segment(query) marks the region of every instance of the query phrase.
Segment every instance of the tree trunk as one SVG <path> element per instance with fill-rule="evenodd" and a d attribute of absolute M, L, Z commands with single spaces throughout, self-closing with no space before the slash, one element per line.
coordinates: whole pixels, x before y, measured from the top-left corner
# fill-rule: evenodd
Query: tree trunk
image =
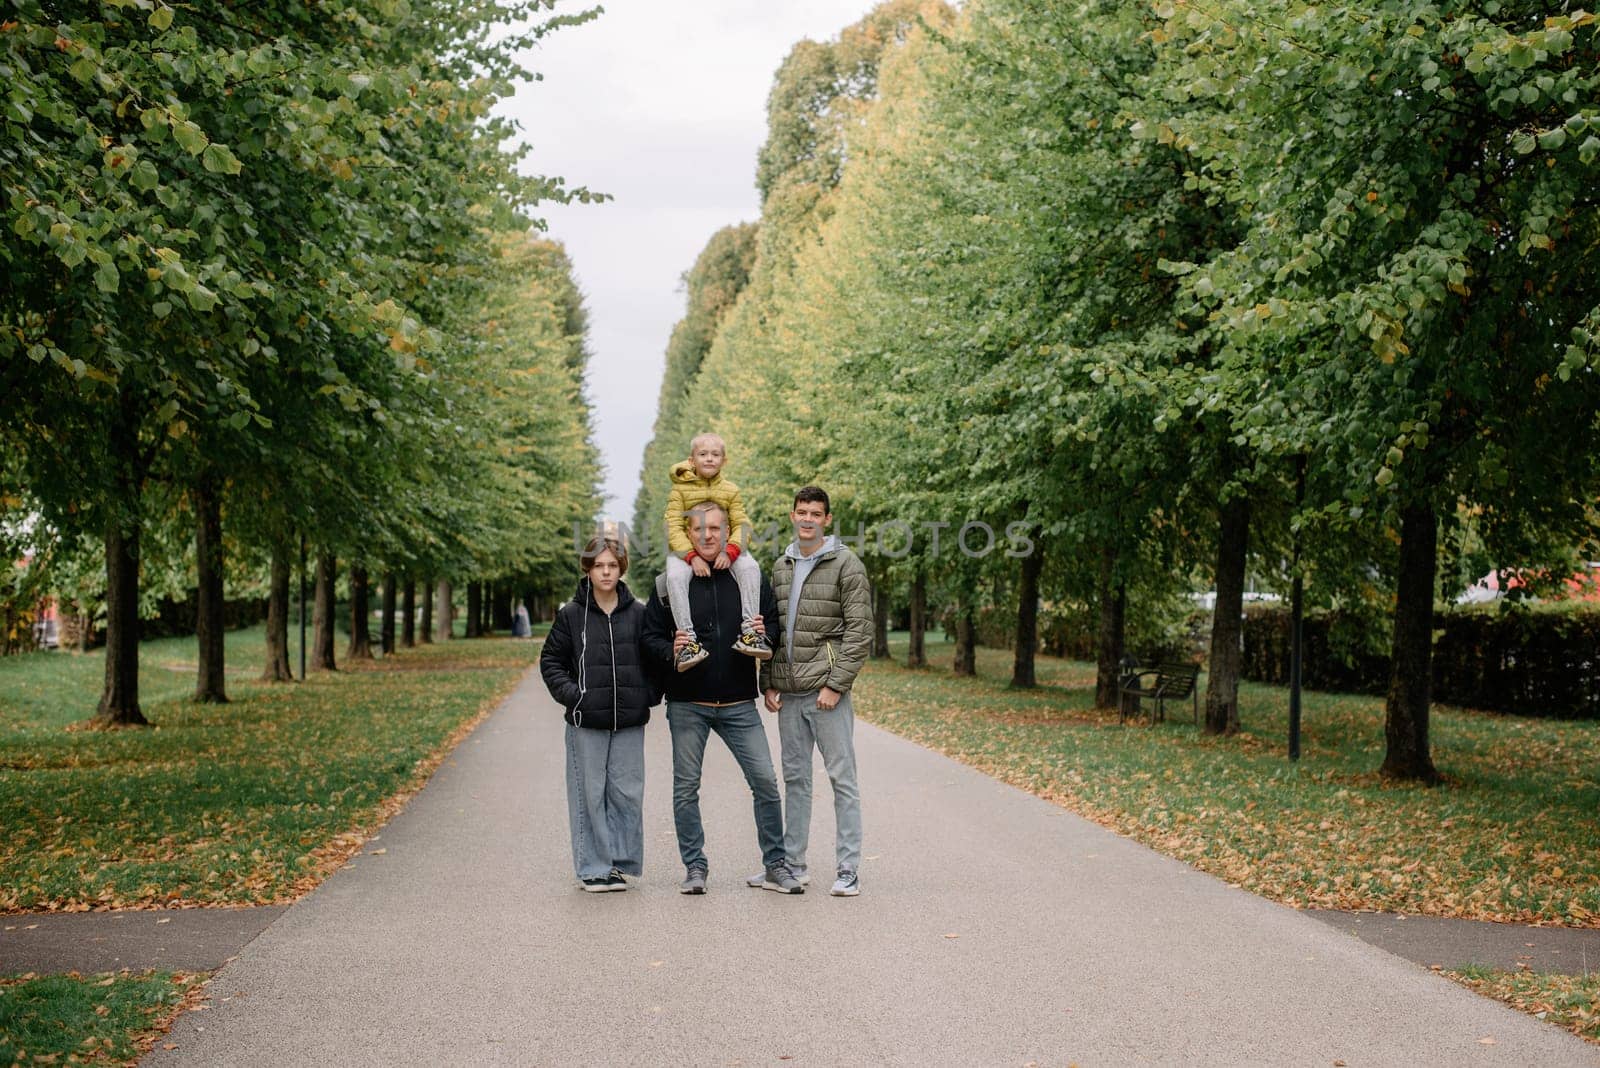
<path fill-rule="evenodd" d="M 219 479 L 208 470 L 198 478 L 191 495 L 196 515 L 196 554 L 198 578 L 196 628 L 198 643 L 198 669 L 194 698 L 197 702 L 227 703 L 225 686 L 224 563 L 221 539 L 221 497 Z"/>
<path fill-rule="evenodd" d="M 1102 549 L 1098 582 L 1099 619 L 1097 638 L 1097 664 L 1095 702 L 1096 708 L 1115 708 L 1118 703 L 1118 688 L 1125 649 L 1126 585 L 1116 577 L 1116 548 L 1109 545 Z"/>
<path fill-rule="evenodd" d="M 476 581 L 467 583 L 467 599 L 465 629 L 465 638 L 476 638 L 481 636 L 482 584 Z"/>
<path fill-rule="evenodd" d="M 963 598 L 958 606 L 955 620 L 955 649 L 953 667 L 953 673 L 957 676 L 972 676 L 976 675 L 975 660 L 975 640 L 976 634 L 975 611 L 971 597 L 967 596 Z"/>
<path fill-rule="evenodd" d="M 289 656 L 288 635 L 291 568 L 288 543 L 274 540 L 271 550 L 270 577 L 266 635 L 267 651 L 266 663 L 261 679 L 268 682 L 288 682 L 294 679 Z"/>
<path fill-rule="evenodd" d="M 512 630 L 514 611 L 512 583 L 504 582 L 494 587 L 492 626 L 494 630 L 507 631 Z"/>
<path fill-rule="evenodd" d="M 1386 777 L 1435 783 L 1440 778 L 1431 760 L 1429 739 L 1432 639 L 1437 552 L 1437 525 L 1435 513 L 1430 504 L 1412 504 L 1402 508 L 1400 558 L 1392 649 L 1391 679 L 1387 696 L 1385 726 L 1386 754 L 1379 773 Z"/>
<path fill-rule="evenodd" d="M 1034 544 L 1032 550 L 1022 560 L 1018 594 L 1018 609 L 1013 676 L 1010 684 L 1012 688 L 1032 688 L 1036 687 L 1035 658 L 1037 648 L 1039 583 L 1043 560 L 1043 548 L 1040 542 L 1042 534 L 1036 525 L 1028 533 Z"/>
<path fill-rule="evenodd" d="M 397 592 L 397 579 L 393 572 L 388 572 L 384 576 L 381 587 L 380 647 L 385 658 L 395 652 Z"/>
<path fill-rule="evenodd" d="M 926 616 L 926 577 L 920 565 L 914 573 L 910 589 L 909 622 L 910 626 L 907 667 L 912 668 L 923 668 L 927 666 L 925 646 Z"/>
<path fill-rule="evenodd" d="M 333 671 L 337 669 L 335 657 L 335 630 L 337 563 L 333 553 L 324 551 L 318 554 L 314 604 L 314 634 L 310 665 L 312 669 Z"/>
<path fill-rule="evenodd" d="M 401 625 L 401 646 L 407 648 L 413 648 L 416 643 L 416 580 L 408 576 L 403 586 L 401 605 L 402 620 Z"/>
<path fill-rule="evenodd" d="M 139 639 L 138 596 L 142 527 L 136 522 L 125 528 L 115 519 L 111 519 L 106 531 L 107 609 L 104 689 L 93 722 L 96 727 L 140 726 L 149 724 L 139 708 Z"/>
<path fill-rule="evenodd" d="M 494 630 L 493 623 L 494 586 L 486 582 L 481 584 L 480 620 L 479 637 L 491 636 Z"/>
<path fill-rule="evenodd" d="M 891 655 L 888 642 L 890 601 L 887 581 L 873 583 L 874 632 L 871 656 L 875 659 L 888 659 Z"/>
<path fill-rule="evenodd" d="M 347 659 L 373 659 L 370 632 L 369 577 L 365 565 L 352 565 L 349 576 L 351 623 L 351 635 L 346 654 Z"/>
<path fill-rule="evenodd" d="M 1241 621 L 1250 517 L 1249 497 L 1240 493 L 1221 503 L 1219 510 L 1219 539 L 1215 581 L 1215 601 L 1210 643 L 1210 656 L 1205 704 L 1205 730 L 1208 735 L 1233 734 L 1239 730 L 1238 691 L 1242 630 Z"/>
<path fill-rule="evenodd" d="M 433 634 L 436 641 L 448 641 L 452 636 L 452 606 L 453 590 L 449 580 L 441 579 L 437 583 L 435 597 L 435 605 Z"/>
<path fill-rule="evenodd" d="M 421 582 L 421 609 L 418 627 L 418 641 L 422 644 L 429 644 L 433 643 L 434 596 L 434 585 L 431 579 L 425 577 Z"/>

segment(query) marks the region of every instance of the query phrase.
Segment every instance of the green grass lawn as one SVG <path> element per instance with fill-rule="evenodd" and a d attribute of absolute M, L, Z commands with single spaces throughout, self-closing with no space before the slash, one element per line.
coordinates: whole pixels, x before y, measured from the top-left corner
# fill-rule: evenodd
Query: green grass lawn
<path fill-rule="evenodd" d="M 103 659 L 99 654 L 40 653 L 0 660 L 0 827 L 0 911 L 79 910 L 98 907 L 253 904 L 293 901 L 357 849 L 366 831 L 396 809 L 399 797 L 423 782 L 450 739 L 509 690 L 537 654 L 538 643 L 500 638 L 419 646 L 384 661 L 351 665 L 301 684 L 268 685 L 254 681 L 264 662 L 264 632 L 258 628 L 228 635 L 228 705 L 193 704 L 194 639 L 152 641 L 141 647 L 141 705 L 154 727 L 103 732 L 70 729 L 92 715 L 102 681 Z"/>
<path fill-rule="evenodd" d="M 124 973 L 86 977 L 73 975 L 0 978 L 0 1064 L 131 1063 L 148 1046 L 188 995 L 197 990 L 201 977 L 160 972 Z"/>
<path fill-rule="evenodd" d="M 978 679 L 959 679 L 949 673 L 952 646 L 930 641 L 928 671 L 874 661 L 857 685 L 861 717 L 1028 790 L 1253 892 L 1293 905 L 1600 927 L 1600 725 L 1433 709 L 1432 752 L 1446 783 L 1432 788 L 1387 782 L 1375 774 L 1384 754 L 1381 698 L 1308 692 L 1304 699 L 1302 758 L 1296 766 L 1286 761 L 1287 691 L 1248 683 L 1241 689 L 1241 734 L 1210 739 L 1191 724 L 1187 705 L 1159 726 L 1118 725 L 1116 712 L 1093 710 L 1094 665 L 1040 657 L 1037 691 L 1009 691 L 1010 652 L 980 649 Z M 901 635 L 893 650 L 903 662 L 906 641 Z"/>

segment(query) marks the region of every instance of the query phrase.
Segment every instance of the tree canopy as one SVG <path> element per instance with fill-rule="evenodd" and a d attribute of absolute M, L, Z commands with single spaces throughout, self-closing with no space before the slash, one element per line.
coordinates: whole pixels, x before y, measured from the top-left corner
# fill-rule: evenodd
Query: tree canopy
<path fill-rule="evenodd" d="M 1595 16 L 1515 4 L 1398 2 L 1331 9 L 1287 0 L 1128 5 L 972 0 L 956 12 L 937 4 L 887 3 L 831 42 L 799 44 L 776 74 L 756 180 L 764 200 L 753 269 L 723 313 L 694 327 L 696 358 L 672 363 L 653 452 L 702 428 L 721 432 L 758 521 L 780 519 L 795 486 L 819 479 L 839 492 L 841 518 L 916 532 L 909 554 L 869 536 L 863 546 L 883 586 L 929 582 L 950 612 L 1016 612 L 1019 684 L 1032 601 L 1097 633 L 1103 683 L 1128 644 L 1157 644 L 1182 594 L 1215 590 L 1208 729 L 1236 727 L 1237 612 L 1247 576 L 1286 591 L 1293 542 L 1315 603 L 1368 599 L 1394 622 L 1385 773 L 1428 780 L 1427 686 L 1434 600 L 1457 589 L 1463 545 L 1491 567 L 1536 567 L 1596 538 L 1600 440 L 1595 169 L 1600 150 Z M 971 522 L 1020 524 L 1035 553 L 971 555 L 930 535 Z"/>

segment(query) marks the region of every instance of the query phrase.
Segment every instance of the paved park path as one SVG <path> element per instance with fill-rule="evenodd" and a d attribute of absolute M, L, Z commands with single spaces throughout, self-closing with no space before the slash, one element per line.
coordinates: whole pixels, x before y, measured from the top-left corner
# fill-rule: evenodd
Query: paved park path
<path fill-rule="evenodd" d="M 682 897 L 670 813 L 670 757 L 664 716 L 648 727 L 645 880 L 627 893 L 581 894 L 569 868 L 560 715 L 532 673 L 504 706 L 459 747 L 424 791 L 348 866 L 275 921 L 212 981 L 210 1010 L 184 1015 L 147 1065 L 579 1064 L 754 1065 L 952 1064 L 969 1065 L 1600 1065 L 1600 1050 L 1313 919 L 1238 890 L 925 749 L 863 724 L 857 727 L 867 831 L 860 898 L 839 900 L 817 890 L 793 898 L 743 886 L 757 859 L 748 795 L 727 752 L 713 739 L 703 794 L 712 875 L 707 896 Z M 831 856 L 831 804 L 820 768 L 812 860 Z"/>

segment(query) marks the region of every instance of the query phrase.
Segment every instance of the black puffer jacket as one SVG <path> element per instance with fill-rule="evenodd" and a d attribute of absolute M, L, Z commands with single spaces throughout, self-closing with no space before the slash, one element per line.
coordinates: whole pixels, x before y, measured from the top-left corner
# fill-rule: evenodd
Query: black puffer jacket
<path fill-rule="evenodd" d="M 565 719 L 577 727 L 612 730 L 642 726 L 650 719 L 650 706 L 659 700 L 645 669 L 642 636 L 644 605 L 636 600 L 623 582 L 618 585 L 618 603 L 609 616 L 594 604 L 587 576 L 580 580 L 575 597 L 560 609 L 540 655 L 540 671 L 553 698 L 566 709 Z"/>
<path fill-rule="evenodd" d="M 689 583 L 689 608 L 697 636 L 710 655 L 706 660 L 680 674 L 671 667 L 676 626 L 665 598 L 666 588 L 664 577 L 659 578 L 645 611 L 644 646 L 652 664 L 662 675 L 667 699 L 677 701 L 727 703 L 758 698 L 757 661 L 731 648 L 741 629 L 741 604 L 737 582 L 729 570 L 713 570 L 708 577 L 692 577 Z M 782 640 L 780 616 L 770 584 L 762 577 L 759 605 L 768 639 L 777 648 Z"/>

